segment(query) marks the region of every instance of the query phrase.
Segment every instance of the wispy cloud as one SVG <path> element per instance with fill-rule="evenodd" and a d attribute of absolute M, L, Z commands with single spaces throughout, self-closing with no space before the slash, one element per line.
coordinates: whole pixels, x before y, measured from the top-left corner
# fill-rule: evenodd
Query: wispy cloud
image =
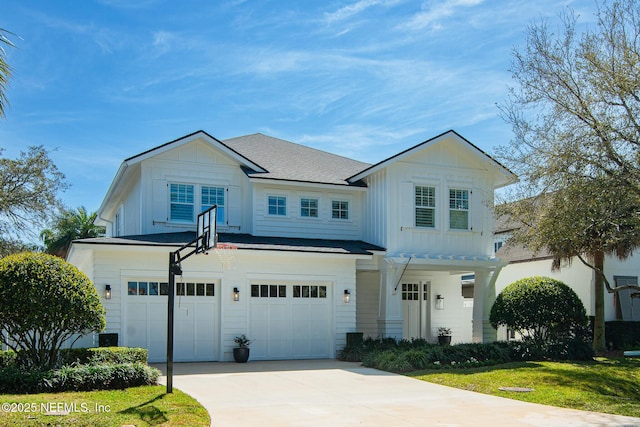
<path fill-rule="evenodd" d="M 345 6 L 333 12 L 328 12 L 324 14 L 326 23 L 331 23 L 344 20 L 352 17 L 374 6 L 381 5 L 387 7 L 392 6 L 399 3 L 399 0 L 360 0 Z"/>
<path fill-rule="evenodd" d="M 438 0 L 430 1 L 424 3 L 420 12 L 414 15 L 405 23 L 400 26 L 404 28 L 413 31 L 424 29 L 428 27 L 432 29 L 438 29 L 442 27 L 441 21 L 453 15 L 461 9 L 476 6 L 482 3 L 485 0 L 448 0 L 442 1 Z"/>

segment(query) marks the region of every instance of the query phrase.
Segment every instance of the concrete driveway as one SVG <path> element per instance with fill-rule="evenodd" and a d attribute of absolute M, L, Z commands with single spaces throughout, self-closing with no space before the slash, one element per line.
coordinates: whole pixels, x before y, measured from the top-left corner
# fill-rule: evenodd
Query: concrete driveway
<path fill-rule="evenodd" d="M 359 364 L 332 360 L 308 360 L 304 361 L 251 361 L 245 364 L 227 363 L 180 363 L 174 365 L 174 387 L 196 398 L 209 411 L 214 427 L 269 426 L 453 426 L 563 426 L 640 426 L 640 418 L 626 417 L 558 408 L 526 403 L 437 385 L 402 376 L 363 367 Z M 165 365 L 154 365 L 164 372 Z M 165 384 L 166 378 L 160 380 Z"/>

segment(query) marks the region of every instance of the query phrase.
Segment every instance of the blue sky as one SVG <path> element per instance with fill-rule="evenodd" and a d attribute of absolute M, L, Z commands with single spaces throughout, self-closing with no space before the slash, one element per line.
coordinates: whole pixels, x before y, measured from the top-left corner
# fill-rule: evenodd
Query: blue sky
<path fill-rule="evenodd" d="M 15 157 L 29 145 L 44 145 L 71 185 L 61 198 L 70 207 L 84 206 L 96 211 L 122 159 L 203 128 L 219 140 L 259 132 L 367 162 L 374 163 L 452 128 L 489 153 L 511 139 L 511 128 L 500 118 L 496 103 L 504 102 L 511 79 L 509 71 L 512 48 L 524 46 L 526 26 L 534 20 L 547 19 L 554 28 L 558 23 L 558 14 L 567 4 L 581 15 L 581 23 L 594 26 L 595 3 L 589 0 L 560 3 L 556 0 L 518 1 L 446 0 L 424 1 L 394 0 L 261 1 L 239 0 L 196 1 L 192 0 L 10 0 L 3 2 L 0 26 L 14 33 L 17 47 L 6 52 L 14 73 L 7 95 L 10 103 L 5 119 L 0 119 L 0 144 L 8 157 Z"/>

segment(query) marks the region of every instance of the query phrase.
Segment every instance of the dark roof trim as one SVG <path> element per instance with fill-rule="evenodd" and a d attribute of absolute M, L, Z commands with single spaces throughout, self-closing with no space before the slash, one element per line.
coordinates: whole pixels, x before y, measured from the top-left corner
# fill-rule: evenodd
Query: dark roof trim
<path fill-rule="evenodd" d="M 259 167 L 263 171 L 268 171 L 261 166 L 255 161 L 244 156 L 237 151 L 222 142 L 205 131 L 203 130 L 199 130 L 194 132 L 165 143 L 130 157 L 124 160 L 124 163 L 126 163 L 137 158 L 151 153 L 154 151 L 167 147 L 180 141 L 188 139 L 197 136 L 198 134 L 202 134 L 207 137 L 211 139 L 239 157 L 247 161 L 247 163 L 255 165 Z"/>
<path fill-rule="evenodd" d="M 347 181 L 351 181 L 354 177 L 358 177 L 366 173 L 379 167 L 380 166 L 419 148 L 435 140 L 443 137 L 448 134 L 453 134 L 470 145 L 473 148 L 494 162 L 499 166 L 509 173 L 515 176 L 510 170 L 484 151 L 452 129 L 451 129 L 429 139 L 392 156 L 369 167 L 348 178 Z"/>
<path fill-rule="evenodd" d="M 238 246 L 238 250 L 274 251 L 308 253 L 350 255 L 372 255 L 372 252 L 385 251 L 384 248 L 361 241 L 319 239 L 272 237 L 253 236 L 248 234 L 219 233 L 219 243 L 231 243 Z M 73 244 L 158 247 L 179 247 L 195 239 L 195 232 L 180 232 L 176 233 L 164 233 L 145 235 L 126 236 L 113 238 L 94 238 L 75 240 Z"/>

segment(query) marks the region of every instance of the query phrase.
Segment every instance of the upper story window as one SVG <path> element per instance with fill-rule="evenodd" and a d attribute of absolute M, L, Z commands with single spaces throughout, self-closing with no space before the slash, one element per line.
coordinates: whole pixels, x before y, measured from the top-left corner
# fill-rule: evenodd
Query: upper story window
<path fill-rule="evenodd" d="M 349 219 L 349 202 L 345 201 L 333 200 L 332 203 L 332 219 Z"/>
<path fill-rule="evenodd" d="M 449 219 L 450 229 L 461 230 L 469 230 L 469 191 L 460 189 L 449 189 Z"/>
<path fill-rule="evenodd" d="M 416 227 L 428 227 L 435 228 L 436 192 L 434 187 L 422 186 L 415 186 L 415 223 Z"/>
<path fill-rule="evenodd" d="M 203 212 L 214 205 L 217 205 L 216 214 L 216 222 L 219 224 L 225 224 L 225 190 L 223 187 L 203 186 L 201 188 L 201 211 Z"/>
<path fill-rule="evenodd" d="M 194 185 L 186 184 L 180 184 L 172 183 L 170 186 L 170 220 L 180 222 L 194 222 Z"/>
<path fill-rule="evenodd" d="M 318 198 L 302 198 L 300 203 L 301 209 L 300 216 L 308 218 L 318 218 Z"/>
<path fill-rule="evenodd" d="M 268 215 L 279 216 L 286 216 L 286 197 L 282 196 L 268 196 Z"/>

